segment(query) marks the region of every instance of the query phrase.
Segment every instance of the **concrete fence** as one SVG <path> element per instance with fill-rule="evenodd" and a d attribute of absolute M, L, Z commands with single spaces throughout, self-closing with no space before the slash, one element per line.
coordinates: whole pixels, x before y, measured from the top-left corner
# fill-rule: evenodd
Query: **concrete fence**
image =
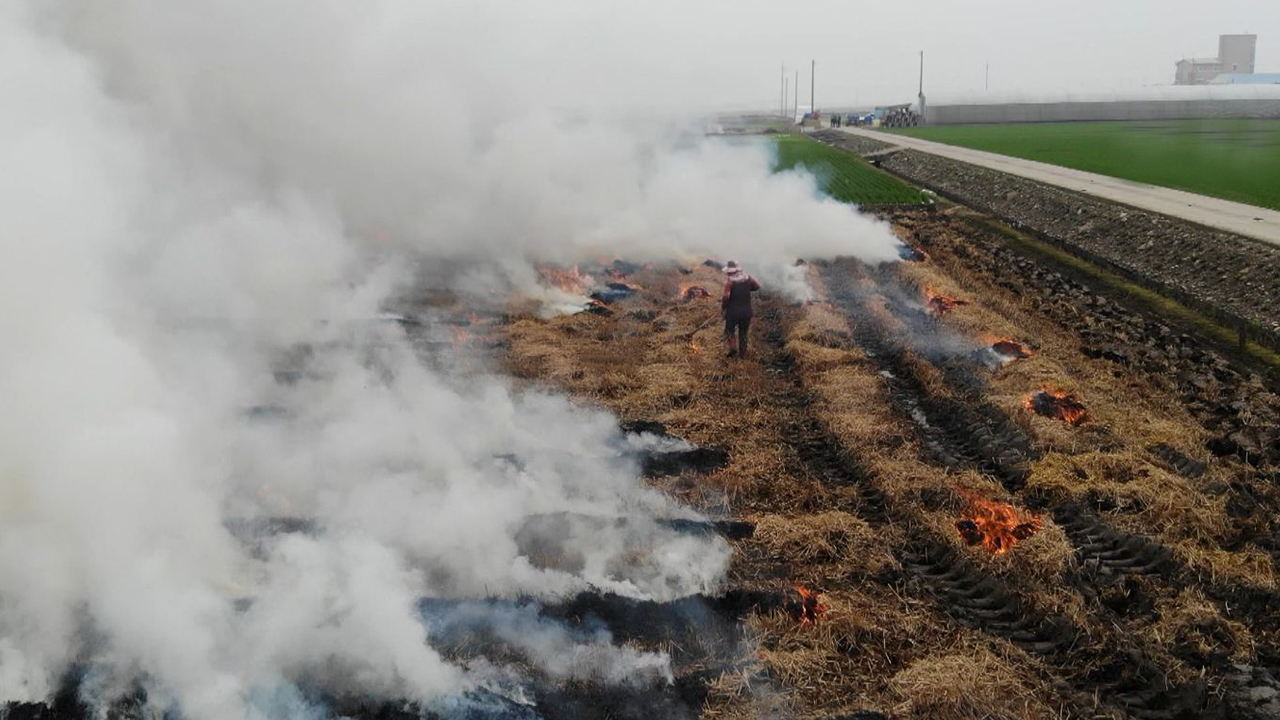
<path fill-rule="evenodd" d="M 1131 120 L 1160 120 L 1238 118 L 1261 119 L 1280 118 L 1280 85 L 1224 86 L 1179 86 L 1139 89 L 1129 93 L 1102 93 L 1072 97 L 1051 97 L 1017 96 L 931 101 L 926 107 L 926 124 L 948 124 Z"/>

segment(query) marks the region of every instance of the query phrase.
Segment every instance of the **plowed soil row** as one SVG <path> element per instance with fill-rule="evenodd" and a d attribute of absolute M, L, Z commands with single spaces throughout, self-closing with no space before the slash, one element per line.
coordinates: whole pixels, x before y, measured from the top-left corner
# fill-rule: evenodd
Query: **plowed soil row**
<path fill-rule="evenodd" d="M 1201 529 L 1214 531 L 1196 543 L 1184 543 L 1173 560 L 1161 544 L 1139 533 L 1120 531 L 1100 521 L 1086 505 L 1110 512 L 1127 505 L 1142 512 L 1140 499 L 1101 496 L 1105 483 L 1079 483 L 1078 494 L 1059 486 L 1050 494 L 1036 476 L 1039 462 L 1031 467 L 1032 484 L 1041 486 L 1027 498 L 1034 506 L 1049 507 L 1072 541 L 1085 568 L 1125 572 L 1125 600 L 1114 607 L 1120 614 L 1132 615 L 1136 605 L 1155 604 L 1150 615 L 1160 621 L 1173 613 L 1160 607 L 1159 595 L 1182 602 L 1187 618 L 1195 605 L 1201 631 L 1218 637 L 1197 649 L 1190 645 L 1174 646 L 1174 655 L 1211 677 L 1215 671 L 1227 680 L 1220 690 L 1229 695 L 1232 716 L 1247 716 L 1241 708 L 1247 697 L 1269 697 L 1275 679 L 1257 680 L 1258 669 L 1241 663 L 1227 668 L 1228 647 L 1242 648 L 1241 640 L 1253 645 L 1252 659 L 1273 668 L 1276 642 L 1274 572 L 1271 563 L 1259 564 L 1258 552 L 1271 550 L 1274 535 L 1270 530 L 1232 521 L 1253 515 L 1266 515 L 1258 520 L 1266 526 L 1276 507 L 1269 481 L 1270 470 L 1259 472 L 1233 458 L 1198 460 L 1171 445 L 1175 438 L 1194 439 L 1191 433 L 1171 427 L 1162 429 L 1168 441 L 1146 442 L 1147 457 L 1136 463 L 1124 433 L 1115 435 L 1100 449 L 1125 466 L 1124 480 L 1149 473 L 1142 465 L 1159 465 L 1188 479 L 1202 481 L 1184 486 L 1165 498 L 1165 513 L 1180 505 L 1187 519 L 1203 523 Z M 1003 299 L 989 287 L 968 286 L 967 290 L 988 297 L 1001 311 L 1001 320 L 1026 318 L 1027 296 L 1021 293 Z M 1087 314 L 1096 303 L 1079 303 L 1061 331 L 1094 327 Z M 978 283 L 1007 284 L 1006 276 L 987 265 L 985 274 L 951 273 Z M 975 244 L 971 233 L 953 238 L 958 255 L 968 256 Z M 1144 525 L 1121 512 L 1113 516 L 1135 528 Z M 1148 400 L 1165 394 L 1152 386 L 1142 393 Z M 954 411 L 937 421 L 944 424 L 965 416 Z M 1181 588 L 1197 587 L 1194 598 L 1178 596 Z M 910 233 L 918 238 L 938 236 L 917 227 Z M 1043 467 L 1049 469 L 1061 459 L 1050 452 Z M 1015 280 L 1044 276 L 1039 268 L 1036 273 L 1016 274 Z M 942 259 L 937 245 L 925 241 L 936 259 Z M 1225 504 L 1213 509 L 1222 494 L 1232 494 Z M 926 278 L 929 273 L 917 269 L 905 274 Z M 1074 472 L 1087 479 L 1081 463 L 1075 463 Z M 1036 334 L 1046 337 L 1053 328 L 1040 328 Z M 1248 629 L 1249 637 L 1238 636 L 1240 626 Z M 1115 378 L 1124 380 L 1129 373 L 1115 371 Z M 931 215 L 925 226 L 943 221 Z M 1081 342 L 1067 335 L 1067 345 Z M 939 375 L 948 378 L 945 362 Z M 1083 359 L 1097 358 L 1086 350 Z M 1166 386 L 1154 375 L 1155 386 Z M 1113 312 L 1114 303 L 1101 304 Z M 1140 386 L 1131 376 L 1129 386 Z M 1024 308 L 1013 308 L 1022 299 Z M 1206 510 L 1212 514 L 1192 517 Z M 929 404 L 917 401 L 913 408 Z M 991 444 L 978 442 L 978 449 Z"/>

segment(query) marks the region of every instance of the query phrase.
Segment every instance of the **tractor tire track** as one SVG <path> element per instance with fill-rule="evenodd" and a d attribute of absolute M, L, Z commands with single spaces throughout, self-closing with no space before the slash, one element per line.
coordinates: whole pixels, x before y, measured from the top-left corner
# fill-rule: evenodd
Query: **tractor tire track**
<path fill-rule="evenodd" d="M 1019 295 L 1043 317 L 1079 338 L 1084 356 L 1104 360 L 1177 394 L 1183 405 L 1214 438 L 1207 445 L 1211 462 L 1254 471 L 1252 480 L 1235 479 L 1227 485 L 1229 515 L 1249 521 L 1249 533 L 1233 540 L 1226 550 L 1252 545 L 1270 554 L 1274 566 L 1280 567 L 1280 494 L 1274 490 L 1280 477 L 1274 466 L 1280 459 L 1276 437 L 1277 378 L 1273 374 L 1264 379 L 1252 373 L 1238 357 L 1229 363 L 1212 341 L 1183 333 L 1177 324 L 1148 307 L 1133 308 L 1095 290 L 1088 279 L 1015 247 L 978 222 L 964 221 L 957 228 L 949 218 L 914 216 L 907 221 L 917 242 L 927 251 L 991 282 L 998 291 Z M 1176 563 L 1160 566 L 1158 572 L 1141 574 L 1169 591 L 1193 585 L 1213 601 L 1224 618 L 1242 623 L 1252 633 L 1256 666 L 1231 666 L 1228 673 L 1243 695 L 1269 695 L 1280 686 L 1280 593 L 1270 588 L 1232 584 Z M 1170 446 L 1160 444 L 1145 448 L 1154 463 L 1190 480 L 1203 480 L 1210 466 Z M 1074 529 L 1070 536 L 1087 560 L 1093 548 L 1089 535 Z M 1280 702 L 1269 716 L 1280 717 Z M 1251 717 L 1246 711 L 1233 710 L 1238 716 Z"/>
<path fill-rule="evenodd" d="M 1125 635 L 1115 641 L 1115 647 L 1071 648 L 1081 631 L 1064 618 L 1041 617 L 1023 607 L 1016 590 L 980 571 L 949 546 L 927 548 L 902 563 L 941 598 L 956 619 L 1002 637 L 1071 675 L 1075 667 L 1108 668 L 1071 677 L 1075 685 L 1136 718 L 1212 717 L 1204 685 L 1169 686 L 1168 672 L 1141 650 L 1138 639 Z M 911 419 L 929 460 L 948 469 L 971 467 L 998 479 L 1011 493 L 1022 491 L 1031 460 L 1039 456 L 1032 440 L 995 407 L 980 398 L 980 385 L 967 373 L 954 367 L 939 367 L 949 388 L 960 387 L 963 399 L 936 396 L 912 370 L 912 350 L 901 345 L 861 306 L 868 292 L 855 288 L 853 280 L 866 274 L 862 267 L 846 261 L 824 267 L 823 274 L 833 302 L 848 316 L 855 344 L 878 366 L 897 411 Z M 1065 508 L 1047 508 L 1062 515 L 1066 533 L 1082 562 L 1106 567 L 1107 571 L 1158 572 L 1167 563 L 1170 551 L 1151 540 L 1121 533 L 1091 516 Z M 905 324 L 919 328 L 937 322 L 930 318 L 909 317 Z M 904 313 L 903 306 L 887 294 L 886 308 Z"/>

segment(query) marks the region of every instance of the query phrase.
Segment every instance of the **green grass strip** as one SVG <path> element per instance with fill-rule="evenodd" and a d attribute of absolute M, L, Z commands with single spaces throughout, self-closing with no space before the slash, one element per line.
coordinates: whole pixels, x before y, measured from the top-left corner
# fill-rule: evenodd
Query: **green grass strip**
<path fill-rule="evenodd" d="M 928 196 L 888 174 L 872 166 L 861 158 L 800 135 L 780 135 L 774 137 L 777 149 L 776 171 L 788 171 L 800 166 L 815 176 L 824 192 L 836 200 L 865 207 L 896 205 L 925 205 L 931 202 Z"/>
<path fill-rule="evenodd" d="M 1042 123 L 928 126 L 888 131 L 929 140 L 1043 162 L 1133 181 L 1192 192 L 1263 207 L 1280 210 L 1280 120 L 1221 119 L 1205 120 Z"/>

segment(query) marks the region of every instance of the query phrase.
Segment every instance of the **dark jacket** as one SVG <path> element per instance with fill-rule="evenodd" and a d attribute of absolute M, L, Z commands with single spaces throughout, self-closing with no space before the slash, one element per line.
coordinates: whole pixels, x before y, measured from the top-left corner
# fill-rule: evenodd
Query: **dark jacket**
<path fill-rule="evenodd" d="M 753 278 L 745 275 L 742 280 L 726 282 L 722 296 L 722 310 L 726 320 L 737 320 L 751 318 L 753 314 L 751 300 L 751 293 L 760 289 L 759 283 Z"/>

